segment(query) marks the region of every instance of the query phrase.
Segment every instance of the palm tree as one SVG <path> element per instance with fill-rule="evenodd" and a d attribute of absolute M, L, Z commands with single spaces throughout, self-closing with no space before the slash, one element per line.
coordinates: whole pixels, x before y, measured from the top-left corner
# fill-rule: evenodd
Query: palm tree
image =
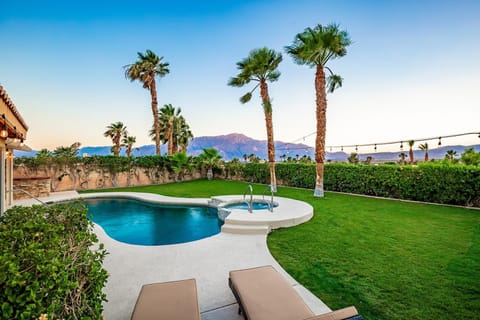
<path fill-rule="evenodd" d="M 201 164 L 206 166 L 207 168 L 207 177 L 210 181 L 213 177 L 213 168 L 218 166 L 222 157 L 218 151 L 214 148 L 203 148 L 203 153 L 198 156 L 199 161 L 200 160 Z"/>
<path fill-rule="evenodd" d="M 136 137 L 132 136 L 124 136 L 122 142 L 123 144 L 126 148 L 126 153 L 127 157 L 130 157 L 132 152 L 133 146 L 136 142 Z"/>
<path fill-rule="evenodd" d="M 112 139 L 113 147 L 112 146 L 112 151 L 115 156 L 118 156 L 120 152 L 121 143 L 121 139 L 127 136 L 128 134 L 126 127 L 122 122 L 111 123 L 107 128 L 107 131 L 104 132 L 104 136 Z"/>
<path fill-rule="evenodd" d="M 177 116 L 173 117 L 173 127 L 169 133 L 168 122 L 169 116 L 163 116 L 161 112 L 159 115 L 159 121 L 161 125 L 162 129 L 160 132 L 160 140 L 162 144 L 168 142 L 171 147 L 171 151 L 173 155 L 179 151 L 182 152 L 186 152 L 189 143 L 194 137 L 190 127 L 183 116 Z M 155 131 L 153 125 L 152 128 L 149 132 L 149 136 L 154 140 L 155 138 Z M 170 139 L 169 139 L 168 135 L 171 135 Z M 178 114 L 180 111 L 178 109 Z"/>
<path fill-rule="evenodd" d="M 267 132 L 267 137 L 268 159 L 270 167 L 271 191 L 275 192 L 277 191 L 275 171 L 275 153 L 271 102 L 268 90 L 267 82 L 273 82 L 279 80 L 280 73 L 277 69 L 282 59 L 281 54 L 265 47 L 261 48 L 255 49 L 250 52 L 248 57 L 237 63 L 237 68 L 239 72 L 236 76 L 230 79 L 228 85 L 236 87 L 242 87 L 252 81 L 257 82 L 253 89 L 240 98 L 240 102 L 243 103 L 250 101 L 253 92 L 260 86 L 260 94 L 265 117 L 266 128 Z"/>
<path fill-rule="evenodd" d="M 347 157 L 348 163 L 353 164 L 358 164 L 359 162 L 359 158 L 358 153 L 354 152 L 352 152 L 348 158 Z"/>
<path fill-rule="evenodd" d="M 179 152 L 186 152 L 188 145 L 193 138 L 194 137 L 190 127 L 183 116 L 179 116 L 181 117 L 176 118 L 174 123 L 173 142 L 173 153 Z"/>
<path fill-rule="evenodd" d="M 340 30 L 338 25 L 332 24 L 325 26 L 319 24 L 313 28 L 308 28 L 303 32 L 296 35 L 293 44 L 286 47 L 287 53 L 291 55 L 296 63 L 312 67 L 316 67 L 315 80 L 316 102 L 316 115 L 317 119 L 316 132 L 315 154 L 316 168 L 316 182 L 314 196 L 319 197 L 324 197 L 323 182 L 323 177 L 325 157 L 326 112 L 327 105 L 326 92 L 332 93 L 337 87 L 341 87 L 343 79 L 339 75 L 335 75 L 326 65 L 331 59 L 333 59 L 345 56 L 347 52 L 346 47 L 352 43 L 347 32 Z M 326 80 L 324 68 L 331 73 Z"/>
<path fill-rule="evenodd" d="M 410 140 L 408 141 L 409 149 L 409 160 L 411 165 L 415 164 L 414 163 L 414 157 L 413 146 L 415 142 L 414 140 Z"/>
<path fill-rule="evenodd" d="M 181 108 L 177 109 L 170 104 L 166 104 L 160 110 L 159 118 L 163 128 L 165 128 L 165 138 L 168 143 L 167 154 L 172 156 L 173 152 L 174 138 L 173 139 L 174 127 L 177 118 L 179 118 L 181 112 Z"/>
<path fill-rule="evenodd" d="M 407 156 L 406 154 L 402 152 L 402 153 L 399 154 L 400 161 L 399 161 L 401 165 L 404 165 L 405 164 L 405 160 Z"/>
<path fill-rule="evenodd" d="M 419 149 L 425 152 L 424 161 L 424 162 L 428 162 L 429 160 L 428 148 L 428 143 L 424 143 L 419 145 Z"/>
<path fill-rule="evenodd" d="M 155 77 L 157 76 L 161 78 L 169 73 L 169 68 L 168 70 L 169 63 L 165 63 L 161 62 L 163 58 L 158 56 L 150 50 L 146 50 L 145 54 L 138 52 L 138 59 L 135 63 L 125 66 L 125 77 L 131 81 L 137 80 L 141 82 L 144 88 L 150 90 L 151 100 L 151 106 L 153 115 L 155 136 L 156 155 L 160 155 L 160 126 L 158 120 L 158 106 Z"/>
<path fill-rule="evenodd" d="M 449 150 L 446 152 L 445 159 L 451 163 L 453 163 L 457 154 L 457 152 L 453 150 Z"/>

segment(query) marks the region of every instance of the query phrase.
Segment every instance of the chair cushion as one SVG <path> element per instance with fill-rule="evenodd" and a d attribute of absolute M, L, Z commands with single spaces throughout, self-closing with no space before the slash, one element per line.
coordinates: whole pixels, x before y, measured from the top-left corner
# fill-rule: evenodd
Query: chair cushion
<path fill-rule="evenodd" d="M 271 266 L 264 266 L 262 267 L 232 271 L 229 273 L 233 290 L 235 291 L 239 298 L 244 311 L 248 319 L 253 320 L 272 320 L 270 319 L 280 320 L 305 319 L 314 315 L 313 313 L 292 286 Z"/>
<path fill-rule="evenodd" d="M 155 319 L 184 320 L 200 320 L 199 308 L 198 304 L 196 284 L 195 279 L 184 280 L 168 282 L 149 284 L 143 286 L 137 299 L 131 320 L 151 320 Z"/>

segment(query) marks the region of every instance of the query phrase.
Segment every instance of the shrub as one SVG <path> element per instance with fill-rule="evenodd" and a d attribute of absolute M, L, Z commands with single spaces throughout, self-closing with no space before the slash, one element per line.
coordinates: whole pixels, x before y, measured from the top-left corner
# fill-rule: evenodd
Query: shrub
<path fill-rule="evenodd" d="M 359 165 L 339 163 L 325 165 L 324 174 L 324 186 L 325 190 L 394 198 L 456 205 L 480 207 L 480 168 L 475 166 L 451 165 L 444 163 L 425 163 L 418 166 L 380 165 Z M 276 168 L 276 174 L 279 184 L 296 187 L 313 189 L 315 185 L 315 164 L 289 163 L 277 163 Z M 252 182 L 268 184 L 269 180 L 268 164 L 248 163 L 239 171 L 244 180 Z"/>
<path fill-rule="evenodd" d="M 2 319 L 37 319 L 43 314 L 47 314 L 48 319 L 100 319 L 103 310 L 102 303 L 107 297 L 102 291 L 107 279 L 107 273 L 101 266 L 106 253 L 102 244 L 97 244 L 98 240 L 92 229 L 93 225 L 86 216 L 87 208 L 80 202 L 50 206 L 15 207 L 7 211 L 0 218 L 0 298 Z"/>

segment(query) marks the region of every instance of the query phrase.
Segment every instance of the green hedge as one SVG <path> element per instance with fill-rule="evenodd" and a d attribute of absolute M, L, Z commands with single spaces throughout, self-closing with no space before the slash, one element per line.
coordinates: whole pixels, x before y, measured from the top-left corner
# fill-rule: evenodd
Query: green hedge
<path fill-rule="evenodd" d="M 102 302 L 106 300 L 106 296 L 102 291 L 107 279 L 107 272 L 101 266 L 106 253 L 102 244 L 97 244 L 98 240 L 92 230 L 93 225 L 86 216 L 87 208 L 79 202 L 50 206 L 15 207 L 4 213 L 0 218 L 0 295 L 1 319 L 37 319 L 42 315 L 47 315 L 47 319 L 102 319 Z M 94 244 L 97 250 L 91 249 Z"/>
<path fill-rule="evenodd" d="M 378 165 L 363 165 L 341 164 L 326 164 L 324 174 L 324 190 L 394 198 L 438 203 L 480 207 L 480 168 L 475 166 L 439 164 L 422 164 L 418 166 Z M 313 189 L 315 185 L 315 164 L 287 163 L 276 163 L 276 176 L 279 184 L 296 187 Z M 252 163 L 246 163 L 239 172 L 245 181 L 269 184 L 269 175 L 268 164 Z"/>

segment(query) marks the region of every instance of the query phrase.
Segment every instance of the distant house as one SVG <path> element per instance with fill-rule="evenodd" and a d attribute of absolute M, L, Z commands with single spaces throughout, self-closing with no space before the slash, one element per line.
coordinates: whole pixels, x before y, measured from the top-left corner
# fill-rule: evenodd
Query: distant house
<path fill-rule="evenodd" d="M 13 150 L 21 150 L 27 151 L 32 150 L 24 144 L 27 136 L 28 127 L 4 88 L 0 85 L 0 214 L 4 212 L 7 207 L 12 204 L 13 198 Z"/>

